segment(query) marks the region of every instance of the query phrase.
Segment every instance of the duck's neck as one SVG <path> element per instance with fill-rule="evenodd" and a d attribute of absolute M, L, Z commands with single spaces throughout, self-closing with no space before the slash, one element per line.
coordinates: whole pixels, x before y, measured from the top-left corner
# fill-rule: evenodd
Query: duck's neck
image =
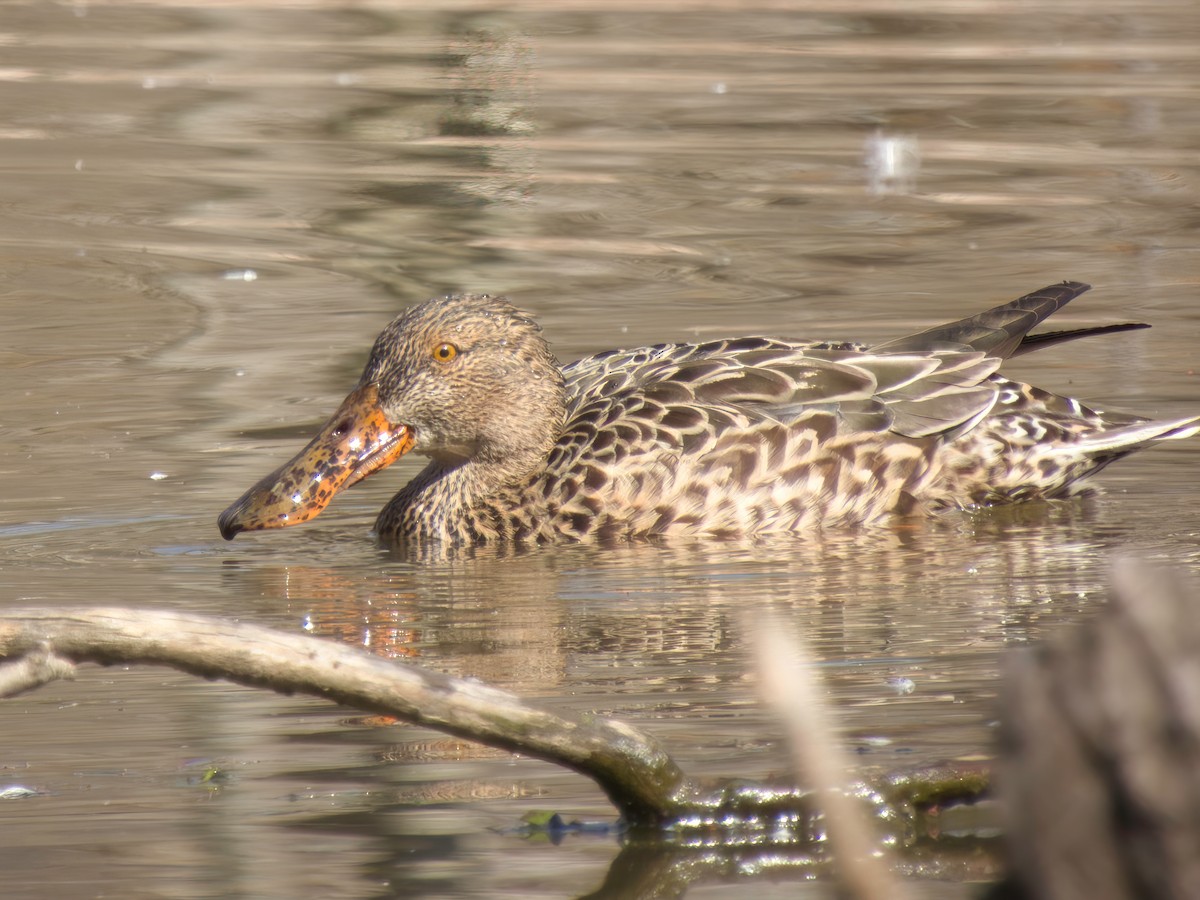
<path fill-rule="evenodd" d="M 376 532 L 384 540 L 461 542 L 494 535 L 474 533 L 472 513 L 490 498 L 503 509 L 517 501 L 506 492 L 519 492 L 535 474 L 545 469 L 547 458 L 562 434 L 566 413 L 566 388 L 560 369 L 543 344 L 535 360 L 521 359 L 522 379 L 519 384 L 506 383 L 500 376 L 485 408 L 463 417 L 478 424 L 471 433 L 448 434 L 435 430 L 425 433 L 418 431 L 418 451 L 428 454 L 432 461 L 385 506 L 376 523 Z"/>
<path fill-rule="evenodd" d="M 435 460 L 410 481 L 381 511 L 374 528 L 380 537 L 389 540 L 406 540 L 455 542 L 463 538 L 462 528 L 468 514 L 482 499 L 505 485 L 508 477 L 494 467 L 470 459 L 453 466 Z"/>
<path fill-rule="evenodd" d="M 504 455 L 483 450 L 468 457 L 436 457 L 395 496 L 380 513 L 375 528 L 380 538 L 389 541 L 442 542 L 456 544 L 497 535 L 476 533 L 473 514 L 490 499 L 493 506 L 507 507 L 534 475 L 545 468 L 548 455 L 556 441 L 562 425 L 559 417 L 542 439 L 519 446 L 510 443 Z"/>

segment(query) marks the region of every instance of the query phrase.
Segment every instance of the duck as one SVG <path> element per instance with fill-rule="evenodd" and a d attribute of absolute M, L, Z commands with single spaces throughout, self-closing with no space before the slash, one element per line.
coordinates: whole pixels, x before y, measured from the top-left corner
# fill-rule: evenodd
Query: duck
<path fill-rule="evenodd" d="M 1159 421 L 1100 410 L 998 373 L 1005 359 L 1072 340 L 1148 327 L 1134 322 L 1035 334 L 1031 330 L 1091 286 L 1068 280 L 967 318 L 871 346 L 851 341 L 798 341 L 756 336 L 610 350 L 560 366 L 534 318 L 500 295 L 456 294 L 433 299 L 402 312 L 378 335 L 358 384 L 307 446 L 219 514 L 218 531 L 229 541 L 241 532 L 295 525 L 317 516 L 335 495 L 413 451 L 429 463 L 385 505 L 374 526 L 380 542 L 418 546 L 693 537 L 744 538 L 882 523 L 1020 501 L 1070 498 L 1110 462 L 1159 441 L 1188 437 L 1200 430 L 1200 416 Z"/>

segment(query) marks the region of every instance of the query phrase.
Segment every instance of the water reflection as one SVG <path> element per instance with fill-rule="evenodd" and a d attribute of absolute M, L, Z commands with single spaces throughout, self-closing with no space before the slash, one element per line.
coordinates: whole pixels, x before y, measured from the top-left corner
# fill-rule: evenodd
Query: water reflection
<path fill-rule="evenodd" d="M 695 720 L 709 715 L 758 715 L 745 682 L 750 667 L 743 630 L 761 613 L 771 609 L 809 642 L 828 669 L 833 692 L 850 706 L 887 707 L 890 726 L 904 732 L 906 742 L 935 720 L 946 699 L 941 687 L 950 678 L 977 700 L 990 694 L 1000 651 L 1087 607 L 1090 593 L 1104 581 L 1104 543 L 1095 528 L 1096 503 L 1084 499 L 1072 504 L 1033 504 L 961 521 L 788 541 L 557 548 L 516 553 L 487 547 L 441 565 L 386 564 L 366 572 L 333 563 L 225 568 L 230 593 L 278 597 L 292 619 L 317 634 L 338 637 L 384 655 L 417 659 L 439 670 L 483 679 L 531 696 L 554 696 L 567 684 L 576 699 L 607 715 Z M 946 753 L 949 734 L 940 730 L 929 752 Z M 916 684 L 913 695 L 898 695 L 894 686 L 901 677 Z M 857 728 L 866 728 L 874 712 L 851 717 Z M 707 739 L 723 747 L 728 736 L 720 730 Z M 773 734 L 773 725 L 759 718 L 759 735 Z M 987 712 L 964 729 L 975 734 Z"/>

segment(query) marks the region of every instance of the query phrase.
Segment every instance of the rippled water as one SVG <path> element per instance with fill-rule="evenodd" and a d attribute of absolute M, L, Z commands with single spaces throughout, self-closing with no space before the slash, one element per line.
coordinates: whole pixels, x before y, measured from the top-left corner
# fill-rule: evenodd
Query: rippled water
<path fill-rule="evenodd" d="M 660 2 L 396 5 L 6 2 L 0 5 L 0 468 L 0 605 L 104 604 L 192 610 L 324 635 L 508 688 L 563 712 L 611 714 L 651 730 L 691 773 L 756 777 L 787 770 L 778 727 L 756 701 L 746 632 L 768 610 L 812 643 L 857 763 L 866 770 L 989 752 L 1002 653 L 1085 618 L 1100 600 L 1109 557 L 1131 549 L 1195 568 L 1200 527 L 1200 443 L 1172 445 L 1110 469 L 1104 496 L 1065 505 L 1034 506 L 920 530 L 741 546 L 570 547 L 420 566 L 374 546 L 367 533 L 375 512 L 418 463 L 407 461 L 347 494 L 309 527 L 220 542 L 215 514 L 300 445 L 355 381 L 374 333 L 401 307 L 449 289 L 504 292 L 538 314 L 560 357 L 661 340 L 743 333 L 873 339 L 952 319 L 1065 277 L 1097 285 L 1062 316 L 1062 326 L 1145 319 L 1154 330 L 1075 344 L 1020 360 L 1010 371 L 1100 404 L 1168 417 L 1197 408 L 1200 24 L 1190 3 L 961 4 Z M 278 698 L 158 670 L 86 668 L 78 679 L 0 704 L 0 784 L 37 787 L 40 796 L 0 802 L 0 864 L 9 896 L 569 896 L 597 888 L 619 848 L 609 839 L 542 845 L 500 832 L 533 807 L 593 818 L 610 815 L 602 796 L 583 778 L 405 726 L 369 727 L 320 702 Z M 737 881 L 694 889 L 698 896 L 741 895 Z M 963 895 L 926 874 L 926 895 Z M 200 783 L 212 765 L 230 774 L 220 786 Z M 798 886 L 756 882 L 759 894 Z"/>

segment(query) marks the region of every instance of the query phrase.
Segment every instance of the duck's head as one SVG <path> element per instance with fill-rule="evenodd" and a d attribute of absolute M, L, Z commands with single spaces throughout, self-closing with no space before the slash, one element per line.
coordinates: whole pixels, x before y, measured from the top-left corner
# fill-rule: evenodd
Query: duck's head
<path fill-rule="evenodd" d="M 453 469 L 469 462 L 518 478 L 542 461 L 562 430 L 564 387 L 559 367 L 541 335 L 539 326 L 505 299 L 486 295 L 455 295 L 432 300 L 403 312 L 384 329 L 377 339 L 359 383 L 317 435 L 297 456 L 264 478 L 219 516 L 221 535 L 230 540 L 240 532 L 297 524 L 317 516 L 337 492 L 384 468 L 411 450 L 430 457 L 440 468 Z"/>

